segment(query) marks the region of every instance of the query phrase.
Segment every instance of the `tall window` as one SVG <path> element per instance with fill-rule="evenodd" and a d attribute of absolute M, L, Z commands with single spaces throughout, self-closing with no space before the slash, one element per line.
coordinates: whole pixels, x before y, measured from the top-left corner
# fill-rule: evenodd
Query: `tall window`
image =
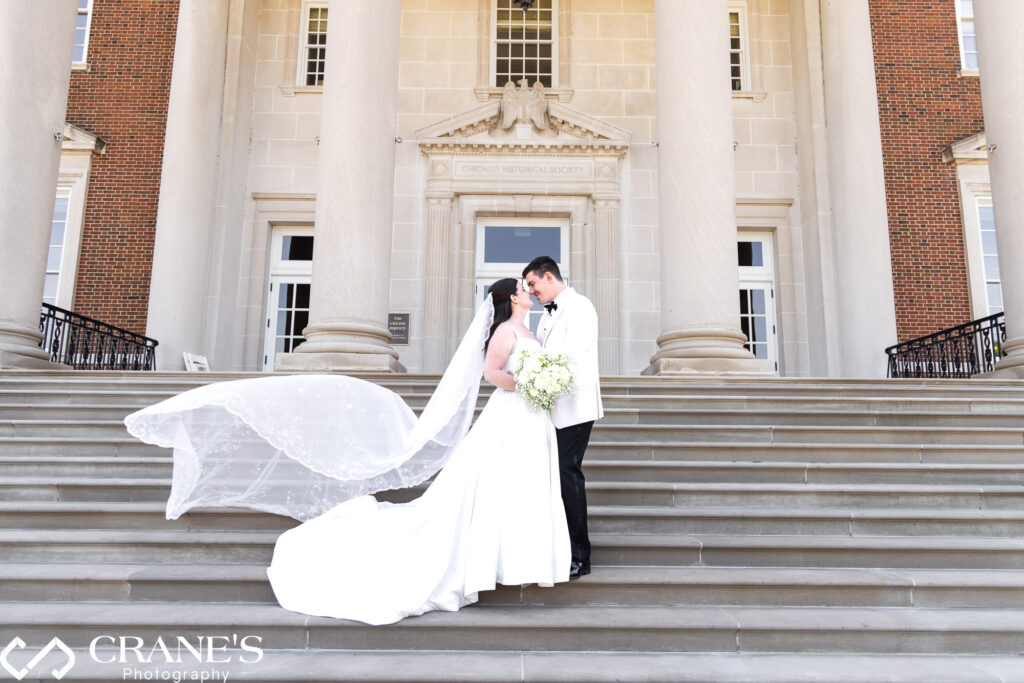
<path fill-rule="evenodd" d="M 322 86 L 324 82 L 326 58 L 327 26 L 328 10 L 326 2 L 315 2 L 311 1 L 304 4 L 303 18 L 301 53 L 299 58 L 300 74 L 299 82 L 307 86 Z"/>
<path fill-rule="evenodd" d="M 93 0 L 78 0 L 78 11 L 74 36 L 73 59 L 73 63 L 85 63 L 86 59 Z"/>
<path fill-rule="evenodd" d="M 975 30 L 973 0 L 956 0 L 959 39 L 962 70 L 977 70 L 979 66 Z"/>
<path fill-rule="evenodd" d="M 289 227 L 274 230 L 271 241 L 271 251 L 265 331 L 263 367 L 264 371 L 273 371 L 277 353 L 289 353 L 305 340 L 302 333 L 309 321 L 309 308 L 311 288 L 312 256 L 314 239 L 312 227 Z"/>
<path fill-rule="evenodd" d="M 735 91 L 746 90 L 750 88 L 746 8 L 746 3 L 733 0 L 728 5 L 729 13 L 731 89 Z"/>
<path fill-rule="evenodd" d="M 993 207 L 990 198 L 978 198 L 978 213 L 982 247 L 983 264 L 988 315 L 992 315 L 1003 311 L 1003 304 L 1001 294 L 1001 278 L 998 259 L 998 254 Z"/>
<path fill-rule="evenodd" d="M 777 335 L 774 296 L 775 285 L 771 234 L 757 234 L 740 232 L 738 243 L 740 325 L 742 331 L 748 338 L 744 345 L 756 358 L 771 361 L 778 372 Z"/>
<path fill-rule="evenodd" d="M 55 200 L 52 221 L 44 283 L 43 302 L 53 305 L 57 305 L 58 290 L 60 282 L 61 267 L 64 254 L 65 239 L 67 231 L 68 213 L 70 201 L 70 192 L 65 189 L 59 189 Z"/>
<path fill-rule="evenodd" d="M 517 82 L 525 77 L 531 85 L 538 80 L 546 87 L 553 87 L 556 64 L 555 51 L 556 15 L 555 0 L 537 0 L 532 9 L 524 12 L 514 0 L 496 0 L 492 24 L 494 28 L 492 47 L 493 85 L 503 87 L 508 81 Z"/>

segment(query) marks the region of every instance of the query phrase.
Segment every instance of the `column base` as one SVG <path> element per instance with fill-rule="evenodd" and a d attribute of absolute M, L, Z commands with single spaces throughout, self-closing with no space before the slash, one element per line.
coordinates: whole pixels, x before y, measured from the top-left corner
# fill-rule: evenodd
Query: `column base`
<path fill-rule="evenodd" d="M 67 366 L 50 361 L 50 353 L 39 346 L 44 335 L 37 328 L 29 327 L 11 321 L 0 321 L 0 369 L 66 369 Z"/>
<path fill-rule="evenodd" d="M 71 367 L 50 361 L 48 355 L 42 358 L 32 355 L 27 355 L 9 350 L 0 349 L 0 369 L 20 369 L 43 370 L 67 370 Z"/>
<path fill-rule="evenodd" d="M 1011 354 L 999 360 L 993 371 L 972 376 L 972 378 L 985 379 L 1024 379 L 1024 339 L 1004 341 L 1003 348 Z"/>
<path fill-rule="evenodd" d="M 294 372 L 331 372 L 354 373 L 406 373 L 406 368 L 396 359 L 388 353 L 342 353 L 320 352 L 318 353 L 282 353 L 277 355 L 275 361 L 275 370 Z"/>
<path fill-rule="evenodd" d="M 655 359 L 641 374 L 645 376 L 757 376 L 762 377 L 775 375 L 774 362 L 752 358 L 748 359 L 730 358 L 700 358 L 686 357 L 684 358 L 663 358 Z"/>

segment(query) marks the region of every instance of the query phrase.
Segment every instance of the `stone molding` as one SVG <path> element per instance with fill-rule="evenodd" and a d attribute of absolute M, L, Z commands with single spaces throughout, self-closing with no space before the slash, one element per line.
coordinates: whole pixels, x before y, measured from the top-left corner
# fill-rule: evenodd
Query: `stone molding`
<path fill-rule="evenodd" d="M 942 150 L 942 159 L 944 163 L 967 164 L 988 164 L 989 149 L 985 130 L 956 142 Z"/>
<path fill-rule="evenodd" d="M 503 94 L 504 88 L 500 87 L 478 87 L 474 89 L 474 94 L 477 100 L 483 102 L 490 100 L 500 100 Z M 572 101 L 574 90 L 570 88 L 546 88 L 544 92 L 547 99 L 564 103 L 568 103 Z"/>
<path fill-rule="evenodd" d="M 424 357 L 424 371 L 441 372 L 474 311 L 476 219 L 485 216 L 544 216 L 569 218 L 570 242 L 569 264 L 575 288 L 592 299 L 602 323 L 599 344 L 602 373 L 619 373 L 620 317 L 618 293 L 621 201 L 620 164 L 629 151 L 631 132 L 565 106 L 547 90 L 541 90 L 551 130 L 539 129 L 534 123 L 517 123 L 500 132 L 501 102 L 496 99 L 418 130 L 415 134 L 426 165 L 427 178 L 425 196 L 427 226 Z"/>

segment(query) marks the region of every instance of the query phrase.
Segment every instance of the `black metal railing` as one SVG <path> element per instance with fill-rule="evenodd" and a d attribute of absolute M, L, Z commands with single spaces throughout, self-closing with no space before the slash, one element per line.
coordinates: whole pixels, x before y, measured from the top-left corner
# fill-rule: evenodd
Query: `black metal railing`
<path fill-rule="evenodd" d="M 51 361 L 84 370 L 153 370 L 155 366 L 155 349 L 158 344 L 156 340 L 44 303 L 41 308 L 40 331 L 44 334 L 39 347 L 49 352 Z"/>
<path fill-rule="evenodd" d="M 992 371 L 1000 358 L 1004 355 L 1003 344 L 1006 338 L 1005 318 L 1002 312 L 978 320 L 889 347 L 885 350 L 888 356 L 888 378 L 967 378 L 977 374 Z"/>

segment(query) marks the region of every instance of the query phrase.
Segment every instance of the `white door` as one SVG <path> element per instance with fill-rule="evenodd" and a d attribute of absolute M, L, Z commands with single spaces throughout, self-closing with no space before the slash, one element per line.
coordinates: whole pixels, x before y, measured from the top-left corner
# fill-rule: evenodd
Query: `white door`
<path fill-rule="evenodd" d="M 772 244 L 772 235 L 765 233 L 746 233 L 740 232 L 738 242 L 740 321 L 741 329 L 748 339 L 745 345 L 758 359 L 771 361 L 778 373 L 778 363 L 775 290 Z"/>
<path fill-rule="evenodd" d="M 297 227 L 274 229 L 271 241 L 270 271 L 267 288 L 267 311 L 264 329 L 264 349 L 262 365 L 264 371 L 273 371 L 277 353 L 288 353 L 305 340 L 301 333 L 309 323 L 309 306 L 311 282 L 313 235 L 313 228 Z"/>
<path fill-rule="evenodd" d="M 510 277 L 521 281 L 523 268 L 536 256 L 549 256 L 556 261 L 566 284 L 570 283 L 569 262 L 569 219 L 546 219 L 494 217 L 477 219 L 476 259 L 476 278 L 475 297 L 478 302 L 482 302 L 490 287 L 496 280 Z M 544 309 L 534 298 L 534 306 L 529 313 L 527 323 L 535 334 Z"/>

